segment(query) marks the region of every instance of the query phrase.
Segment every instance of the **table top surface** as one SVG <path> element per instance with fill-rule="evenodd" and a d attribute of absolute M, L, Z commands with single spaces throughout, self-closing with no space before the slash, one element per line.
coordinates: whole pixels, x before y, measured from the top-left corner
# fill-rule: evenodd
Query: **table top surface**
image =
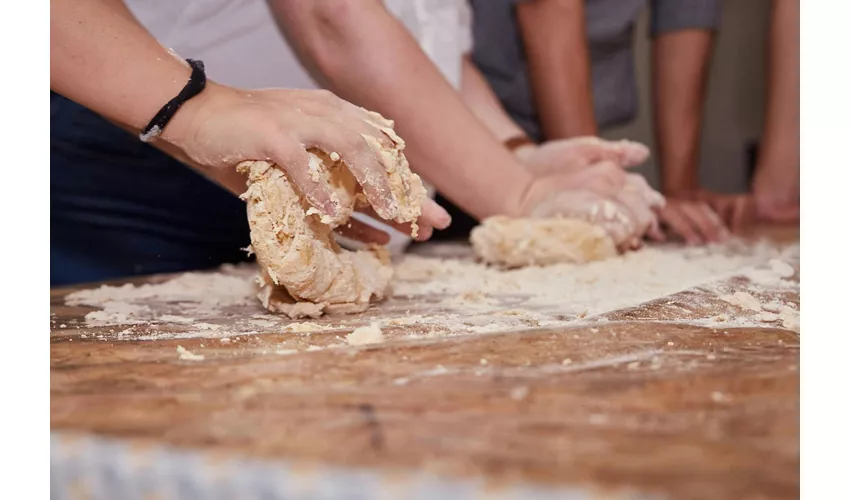
<path fill-rule="evenodd" d="M 729 295 L 742 291 L 762 304 L 777 303 L 799 310 L 799 257 L 785 258 L 795 271 L 777 287 L 766 286 L 742 271 L 645 302 L 585 316 L 573 312 L 548 323 L 497 302 L 469 313 L 479 319 L 513 313 L 520 318 L 504 327 L 453 335 L 451 330 L 463 322 L 463 310 L 454 310 L 448 325 L 435 335 L 434 322 L 402 320 L 437 314 L 446 298 L 396 297 L 360 315 L 296 322 L 267 315 L 253 301 L 192 322 L 182 316 L 179 301 L 167 301 L 147 311 L 160 319 L 121 325 L 91 321 L 96 307 L 69 304 L 68 295 L 85 287 L 51 291 L 51 430 L 169 445 L 233 456 L 392 470 L 417 469 L 453 477 L 479 477 L 494 485 L 523 483 L 633 489 L 685 498 L 797 497 L 799 488 L 799 334 L 770 312 L 730 301 Z M 382 326 L 382 342 L 350 346 L 345 337 L 353 328 L 373 322 Z M 132 284 L 161 283 L 170 277 L 133 279 Z M 794 242 L 797 232 L 771 238 Z M 770 267 L 764 261 L 749 268 Z"/>

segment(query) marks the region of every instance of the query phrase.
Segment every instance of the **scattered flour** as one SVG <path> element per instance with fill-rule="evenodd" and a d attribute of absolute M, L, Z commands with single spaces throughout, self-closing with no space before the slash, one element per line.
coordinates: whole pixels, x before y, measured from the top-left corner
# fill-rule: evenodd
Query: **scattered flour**
<path fill-rule="evenodd" d="M 705 317 L 682 320 L 698 325 L 754 326 L 772 323 L 799 332 L 799 314 L 794 305 L 775 297 L 787 292 L 799 294 L 799 284 L 791 279 L 797 273 L 799 245 L 781 247 L 765 242 L 750 244 L 734 241 L 727 244 L 695 248 L 667 245 L 651 247 L 609 259 L 580 265 L 566 264 L 503 270 L 476 263 L 468 245 L 427 244 L 428 256 L 412 253 L 397 259 L 393 284 L 394 297 L 380 306 L 382 312 L 371 326 L 357 329 L 346 337 L 348 345 L 363 345 L 370 338 L 383 339 L 382 327 L 402 331 L 410 337 L 429 337 L 565 326 L 579 321 L 594 323 L 606 321 L 606 312 L 635 306 L 698 286 L 704 296 L 718 296 L 731 305 L 725 310 L 715 310 Z M 294 323 L 280 316 L 260 313 L 253 279 L 254 266 L 224 266 L 216 272 L 186 273 L 158 284 L 109 286 L 74 292 L 65 297 L 68 305 L 98 308 L 86 315 L 86 326 L 170 324 L 168 330 L 156 329 L 148 338 L 232 337 L 256 333 L 260 330 L 309 334 L 346 328 L 343 316 L 329 324 L 308 322 Z M 410 303 L 430 305 L 428 312 L 387 317 L 389 310 L 410 308 Z M 728 285 L 732 276 L 746 278 L 744 284 Z M 675 302 L 685 314 L 693 304 Z M 133 335 L 145 335 L 145 327 L 140 325 Z M 771 297 L 759 304 L 759 296 Z"/>
<path fill-rule="evenodd" d="M 741 308 L 759 312 L 762 310 L 759 300 L 752 296 L 750 293 L 742 291 L 738 291 L 730 295 L 723 295 L 719 298 Z"/>

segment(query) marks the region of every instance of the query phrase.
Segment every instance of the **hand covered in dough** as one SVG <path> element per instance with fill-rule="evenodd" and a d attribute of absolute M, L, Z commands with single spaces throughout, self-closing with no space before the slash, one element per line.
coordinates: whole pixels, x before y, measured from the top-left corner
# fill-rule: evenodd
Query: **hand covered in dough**
<path fill-rule="evenodd" d="M 659 229 L 658 212 L 665 204 L 664 197 L 652 189 L 640 175 L 626 173 L 619 167 L 606 161 L 571 173 L 537 176 L 525 195 L 522 211 L 525 216 L 536 218 L 561 216 L 581 219 L 603 227 L 610 235 L 620 251 L 639 248 L 645 235 L 658 241 L 664 237 Z"/>
<path fill-rule="evenodd" d="M 618 141 L 609 141 L 593 136 L 548 141 L 538 145 L 523 146 L 515 150 L 515 157 L 532 172 L 540 175 L 569 173 L 578 171 L 595 164 L 606 163 L 628 168 L 639 165 L 646 161 L 650 153 L 648 148 L 642 144 L 636 142 L 624 140 Z"/>
<path fill-rule="evenodd" d="M 401 141 L 392 130 L 393 122 L 341 99 L 328 91 L 271 89 L 246 91 L 211 83 L 198 97 L 187 102 L 169 126 L 172 146 L 162 148 L 193 166 L 238 195 L 245 191 L 245 177 L 236 172 L 235 165 L 246 159 L 268 160 L 283 169 L 300 192 L 319 213 L 338 223 L 347 216 L 335 200 L 333 187 L 314 171 L 308 150 L 322 150 L 332 157 L 338 156 L 348 166 L 372 210 L 384 220 L 400 219 L 403 201 L 396 198 L 397 190 L 391 187 L 390 162 L 380 152 Z M 431 227 L 444 228 L 450 223 L 450 216 L 432 200 L 425 199 L 419 221 L 421 235 L 431 235 Z"/>

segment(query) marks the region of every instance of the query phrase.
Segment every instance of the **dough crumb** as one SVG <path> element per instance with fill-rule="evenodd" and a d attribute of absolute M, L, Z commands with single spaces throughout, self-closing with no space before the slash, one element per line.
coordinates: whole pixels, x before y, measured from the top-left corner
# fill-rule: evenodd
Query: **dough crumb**
<path fill-rule="evenodd" d="M 782 278 L 790 278 L 794 276 L 795 272 L 794 268 L 786 262 L 776 259 L 771 259 L 769 262 L 772 271 L 777 275 Z"/>
<path fill-rule="evenodd" d="M 205 359 L 205 355 L 199 355 L 192 352 L 179 345 L 178 345 L 176 349 L 178 356 L 180 360 L 193 361 L 200 361 Z"/>
<path fill-rule="evenodd" d="M 357 328 L 345 337 L 347 343 L 352 346 L 367 345 L 381 342 L 384 339 L 382 331 L 377 323 L 373 323 L 367 326 Z"/>

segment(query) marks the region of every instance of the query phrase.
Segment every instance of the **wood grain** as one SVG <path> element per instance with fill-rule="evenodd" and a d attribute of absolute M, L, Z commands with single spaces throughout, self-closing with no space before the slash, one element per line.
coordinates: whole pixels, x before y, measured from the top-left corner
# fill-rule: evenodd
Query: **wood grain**
<path fill-rule="evenodd" d="M 139 340 L 135 334 L 119 337 L 111 327 L 88 328 L 81 317 L 90 309 L 63 305 L 68 290 L 51 290 L 51 429 L 124 438 L 242 456 L 391 469 L 424 469 L 451 476 L 480 476 L 495 485 L 516 481 L 601 488 L 630 487 L 685 498 L 794 498 L 799 490 L 799 334 L 779 328 L 708 328 L 686 323 L 730 308 L 708 290 L 695 288 L 639 306 L 610 312 L 597 324 L 464 336 L 409 339 L 410 324 L 387 329 L 387 342 L 370 346 L 311 350 L 307 347 L 337 344 L 340 330 L 300 335 L 277 333 L 241 336 L 226 342 L 211 338 Z M 369 318 L 415 306 L 401 303 L 369 311 Z M 206 357 L 201 361 L 179 360 L 177 345 Z M 729 289 L 747 288 L 741 278 L 729 278 Z M 799 294 L 784 294 L 780 299 L 799 304 Z M 370 319 L 346 318 L 349 329 Z M 317 322 L 337 326 L 341 320 L 326 317 Z M 181 325 L 158 325 L 150 327 L 178 331 Z M 702 303 L 698 311 L 682 306 Z"/>

